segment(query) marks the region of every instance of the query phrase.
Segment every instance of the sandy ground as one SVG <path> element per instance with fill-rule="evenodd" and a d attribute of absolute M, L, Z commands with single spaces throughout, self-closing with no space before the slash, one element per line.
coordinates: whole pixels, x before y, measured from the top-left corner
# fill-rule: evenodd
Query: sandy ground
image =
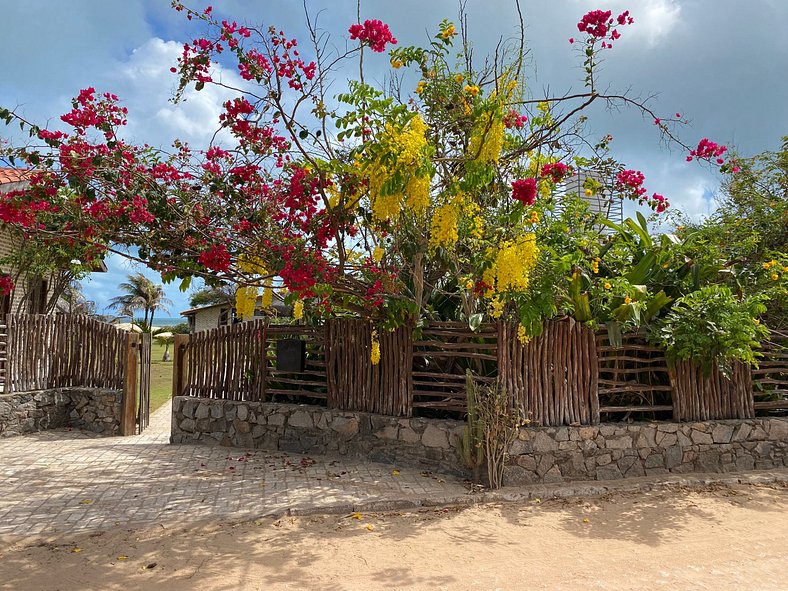
<path fill-rule="evenodd" d="M 788 590 L 788 488 L 784 485 L 710 487 L 700 491 L 677 490 L 636 494 L 616 494 L 590 499 L 532 501 L 527 504 L 486 505 L 465 509 L 431 509 L 408 513 L 360 514 L 271 519 L 235 524 L 206 524 L 166 530 L 123 530 L 0 548 L 0 588 L 19 590 L 114 590 L 118 589 L 223 590 L 318 589 L 322 590 L 417 589 L 712 589 Z"/>

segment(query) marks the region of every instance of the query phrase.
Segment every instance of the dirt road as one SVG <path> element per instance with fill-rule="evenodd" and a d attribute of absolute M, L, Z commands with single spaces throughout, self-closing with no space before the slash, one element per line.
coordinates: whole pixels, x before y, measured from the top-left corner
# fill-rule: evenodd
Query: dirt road
<path fill-rule="evenodd" d="M 515 505 L 480 506 L 468 509 L 426 509 L 421 512 L 288 518 L 140 531 L 119 530 L 34 545 L 18 545 L 0 550 L 0 588 L 20 590 L 105 590 L 150 589 L 219 591 L 288 589 L 353 590 L 386 589 L 616 589 L 731 589 L 788 590 L 788 487 L 782 485 L 741 486 L 719 486 L 693 492 L 682 490 L 636 494 L 615 494 L 596 499 L 548 500 Z"/>

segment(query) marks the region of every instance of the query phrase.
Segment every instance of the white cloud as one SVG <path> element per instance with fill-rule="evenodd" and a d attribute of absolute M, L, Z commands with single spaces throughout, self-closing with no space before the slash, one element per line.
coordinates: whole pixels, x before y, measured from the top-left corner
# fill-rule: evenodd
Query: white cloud
<path fill-rule="evenodd" d="M 644 0 L 634 3 L 630 0 L 613 0 L 605 3 L 605 8 L 612 10 L 614 17 L 625 10 L 629 10 L 636 23 L 622 30 L 622 44 L 629 39 L 645 39 L 651 47 L 658 45 L 666 39 L 678 25 L 682 8 L 678 0 Z M 588 5 L 587 0 L 575 0 L 575 4 Z"/>
<path fill-rule="evenodd" d="M 107 86 L 122 98 L 129 111 L 129 122 L 125 135 L 136 143 L 148 143 L 155 146 L 168 147 L 175 138 L 188 142 L 196 148 L 207 146 L 218 128 L 218 118 L 222 111 L 222 104 L 237 93 L 224 88 L 209 84 L 199 93 L 191 87 L 184 94 L 183 100 L 177 104 L 171 102 L 177 83 L 177 76 L 169 71 L 175 65 L 182 51 L 182 45 L 174 41 L 164 41 L 158 38 L 152 38 L 141 46 L 135 49 L 126 61 L 120 63 L 107 77 Z M 240 88 L 244 80 L 217 64 L 211 73 L 215 79 Z M 223 131 L 218 139 L 224 143 L 231 142 L 230 135 Z"/>

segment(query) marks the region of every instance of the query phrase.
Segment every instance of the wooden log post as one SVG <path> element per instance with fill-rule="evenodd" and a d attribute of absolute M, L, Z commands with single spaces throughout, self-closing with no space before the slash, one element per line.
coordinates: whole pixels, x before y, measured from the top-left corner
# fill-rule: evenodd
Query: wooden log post
<path fill-rule="evenodd" d="M 190 335 L 176 334 L 174 338 L 172 392 L 172 397 L 180 396 L 184 394 L 186 384 L 187 364 L 187 346 L 190 339 Z"/>
<path fill-rule="evenodd" d="M 127 436 L 136 434 L 136 414 L 137 404 L 139 349 L 140 337 L 137 333 L 130 332 L 126 337 L 126 341 L 123 394 L 122 402 L 121 423 L 121 435 Z"/>

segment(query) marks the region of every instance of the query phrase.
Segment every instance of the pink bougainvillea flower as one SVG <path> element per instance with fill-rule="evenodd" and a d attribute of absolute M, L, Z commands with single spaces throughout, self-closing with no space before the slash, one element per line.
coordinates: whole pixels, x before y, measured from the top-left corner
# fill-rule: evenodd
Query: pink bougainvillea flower
<path fill-rule="evenodd" d="M 514 180 L 512 184 L 512 198 L 526 205 L 532 205 L 535 201 L 537 193 L 537 186 L 536 179 L 532 178 Z"/>
<path fill-rule="evenodd" d="M 387 43 L 397 44 L 397 40 L 393 36 L 389 29 L 388 25 L 377 19 L 367 20 L 362 24 L 354 24 L 348 29 L 351 40 L 360 40 L 367 43 L 374 52 L 383 52 Z"/>

